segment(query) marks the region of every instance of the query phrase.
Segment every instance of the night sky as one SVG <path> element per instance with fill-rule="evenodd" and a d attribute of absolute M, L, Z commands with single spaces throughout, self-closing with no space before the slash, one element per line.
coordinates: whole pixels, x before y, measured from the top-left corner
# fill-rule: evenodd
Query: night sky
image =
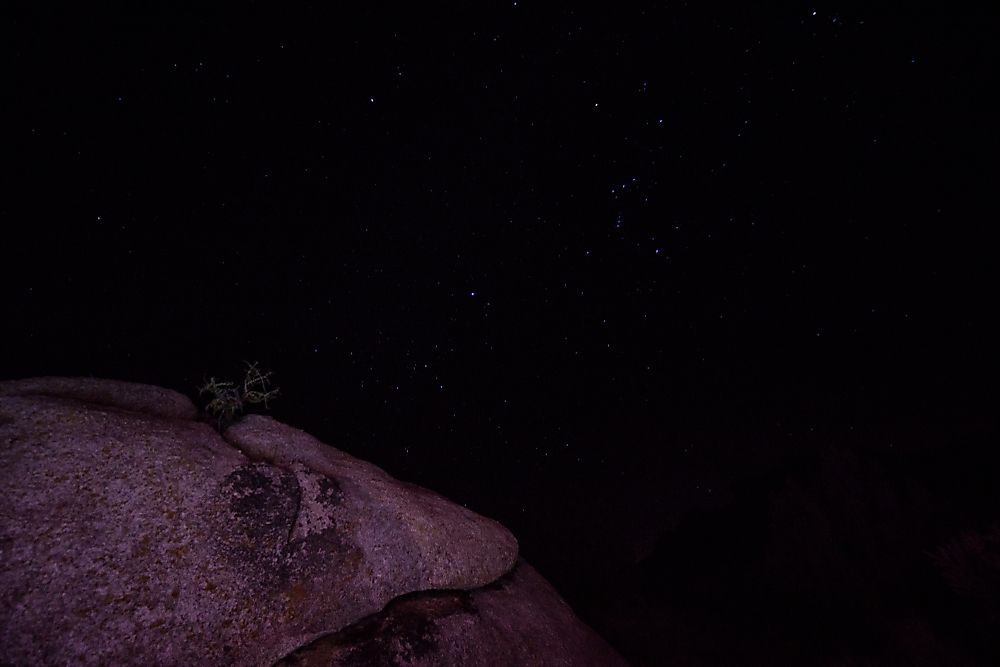
<path fill-rule="evenodd" d="M 158 384 L 195 396 L 204 377 L 238 378 L 245 359 L 272 371 L 282 394 L 268 414 L 504 523 L 519 537 L 522 552 L 588 621 L 630 659 L 654 664 L 659 657 L 606 602 L 642 589 L 687 598 L 648 573 L 670 535 L 745 504 L 738 488 L 768 489 L 770 474 L 793 475 L 830 443 L 951 501 L 915 524 L 924 550 L 1000 519 L 1000 509 L 983 501 L 993 471 L 996 398 L 995 245 L 986 242 L 996 214 L 995 10 L 895 3 L 601 3 L 517 3 L 394 6 L 259 3 L 62 10 L 4 5 L 3 195 L 0 207 L 4 346 L 0 347 L 0 379 L 45 375 L 89 375 Z M 706 614 L 698 632 L 739 635 L 741 625 Z M 916 602 L 942 644 L 963 644 Z M 735 552 L 754 552 L 752 533 Z M 630 609 L 660 607 L 638 597 Z"/>

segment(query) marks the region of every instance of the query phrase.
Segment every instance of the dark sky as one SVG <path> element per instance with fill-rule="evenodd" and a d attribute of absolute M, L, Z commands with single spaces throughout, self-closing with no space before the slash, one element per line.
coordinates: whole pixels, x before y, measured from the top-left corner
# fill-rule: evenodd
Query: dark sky
<path fill-rule="evenodd" d="M 995 213 L 996 106 L 991 105 L 995 11 L 908 3 L 600 3 L 518 2 L 376 8 L 373 3 L 257 3 L 63 10 L 4 5 L 4 190 L 1 206 L 5 345 L 0 350 L 0 376 L 91 375 L 155 383 L 192 394 L 204 375 L 236 377 L 245 358 L 273 371 L 283 394 L 272 413 L 400 476 L 437 489 L 515 527 L 528 554 L 557 549 L 528 517 L 550 498 L 578 492 L 579 479 L 603 487 L 635 468 L 681 456 L 696 433 L 723 431 L 747 436 L 739 458 L 713 458 L 716 470 L 754 461 L 753 438 L 794 429 L 848 429 L 916 418 L 943 424 L 995 408 L 994 247 L 985 240 Z"/>

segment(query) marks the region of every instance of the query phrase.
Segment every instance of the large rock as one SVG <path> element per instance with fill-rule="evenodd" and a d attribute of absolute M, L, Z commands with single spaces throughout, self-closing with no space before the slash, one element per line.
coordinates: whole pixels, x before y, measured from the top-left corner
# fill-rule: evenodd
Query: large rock
<path fill-rule="evenodd" d="M 268 665 L 327 653 L 326 664 L 354 664 L 386 642 L 386 630 L 370 618 L 424 615 L 422 641 L 435 643 L 417 659 L 389 652 L 383 664 L 615 664 L 620 658 L 576 618 L 547 583 L 524 563 L 506 577 L 517 561 L 517 542 L 504 527 L 419 487 L 395 480 L 378 468 L 328 446 L 305 433 L 265 417 L 249 416 L 220 434 L 197 419 L 196 406 L 176 392 L 145 385 L 84 378 L 37 378 L 0 384 L 0 664 Z"/>
<path fill-rule="evenodd" d="M 47 378 L 0 383 L 0 640 L 3 661 L 13 664 L 216 664 L 267 665 L 313 639 L 346 626 L 378 610 L 397 595 L 424 589 L 478 587 L 498 579 L 516 563 L 517 543 L 504 527 L 426 490 L 394 480 L 379 469 L 326 446 L 302 432 L 261 416 L 232 427 L 224 440 L 208 425 L 192 420 L 197 411 L 184 396 L 154 387 L 89 379 Z"/>
<path fill-rule="evenodd" d="M 0 395 L 45 395 L 72 398 L 89 403 L 116 407 L 126 410 L 164 417 L 183 419 L 195 419 L 199 411 L 188 397 L 171 390 L 144 384 L 93 378 L 59 377 L 40 377 L 20 380 L 0 382 Z"/>
<path fill-rule="evenodd" d="M 429 667 L 447 665 L 525 666 L 534 665 L 614 666 L 627 664 L 605 641 L 580 621 L 552 587 L 529 565 L 521 560 L 512 572 L 490 586 L 470 591 L 437 591 L 416 593 L 393 601 L 386 609 L 351 626 L 306 645 L 277 663 L 274 667 Z"/>

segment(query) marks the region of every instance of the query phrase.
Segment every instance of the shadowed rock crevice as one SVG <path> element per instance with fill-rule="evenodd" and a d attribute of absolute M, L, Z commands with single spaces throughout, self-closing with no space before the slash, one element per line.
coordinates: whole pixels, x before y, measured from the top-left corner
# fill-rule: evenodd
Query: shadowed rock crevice
<path fill-rule="evenodd" d="M 407 594 L 392 600 L 383 610 L 339 631 L 318 638 L 275 663 L 274 667 L 333 665 L 348 667 L 409 664 L 440 657 L 439 622 L 447 617 L 461 615 L 477 618 L 471 592 L 465 591 L 422 591 Z"/>
<path fill-rule="evenodd" d="M 531 665 L 624 666 L 625 662 L 606 642 L 578 619 L 547 582 L 527 563 L 520 561 L 514 569 L 493 583 L 475 590 L 438 590 L 409 593 L 393 600 L 381 611 L 338 631 L 324 635 L 300 647 L 275 663 L 274 667 L 430 667 L 456 664 L 487 667 Z"/>

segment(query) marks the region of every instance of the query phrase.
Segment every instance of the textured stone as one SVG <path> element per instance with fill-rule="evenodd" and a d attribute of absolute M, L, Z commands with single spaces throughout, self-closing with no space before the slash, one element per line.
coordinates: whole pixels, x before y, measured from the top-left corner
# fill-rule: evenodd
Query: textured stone
<path fill-rule="evenodd" d="M 304 646 L 277 663 L 276 667 L 428 667 L 455 665 L 491 667 L 547 666 L 586 667 L 623 666 L 627 664 L 602 638 L 580 621 L 552 587 L 528 564 L 521 561 L 513 571 L 492 585 L 471 591 L 436 591 L 415 593 L 393 601 L 386 609 L 351 626 Z"/>
<path fill-rule="evenodd" d="M 198 413 L 197 408 L 187 396 L 171 390 L 146 384 L 85 377 L 39 377 L 0 382 L 0 395 L 45 395 L 72 398 L 92 404 L 103 405 L 157 416 L 181 419 L 194 419 Z"/>
<path fill-rule="evenodd" d="M 303 645 L 348 626 L 377 611 L 396 596 L 428 588 L 472 588 L 498 579 L 516 563 L 517 543 L 505 528 L 426 490 L 394 480 L 378 468 L 330 448 L 304 433 L 265 417 L 249 417 L 226 431 L 226 440 L 206 424 L 195 421 L 196 411 L 187 398 L 159 387 L 84 378 L 43 378 L 0 383 L 0 640 L 5 664 L 209 664 L 268 665 Z"/>
<path fill-rule="evenodd" d="M 472 588 L 490 583 L 512 567 L 517 555 L 517 545 L 512 536 L 495 522 L 480 516 L 427 489 L 393 479 L 377 467 L 326 445 L 304 432 L 264 416 L 250 415 L 225 431 L 225 438 L 252 459 L 264 461 L 283 469 L 295 470 L 305 487 L 310 479 L 333 478 L 345 492 L 345 501 L 355 525 L 358 545 L 363 551 L 366 563 L 374 569 L 380 581 L 398 579 L 393 586 L 416 590 L 443 588 Z M 322 511 L 306 495 L 302 507 L 306 517 Z"/>

